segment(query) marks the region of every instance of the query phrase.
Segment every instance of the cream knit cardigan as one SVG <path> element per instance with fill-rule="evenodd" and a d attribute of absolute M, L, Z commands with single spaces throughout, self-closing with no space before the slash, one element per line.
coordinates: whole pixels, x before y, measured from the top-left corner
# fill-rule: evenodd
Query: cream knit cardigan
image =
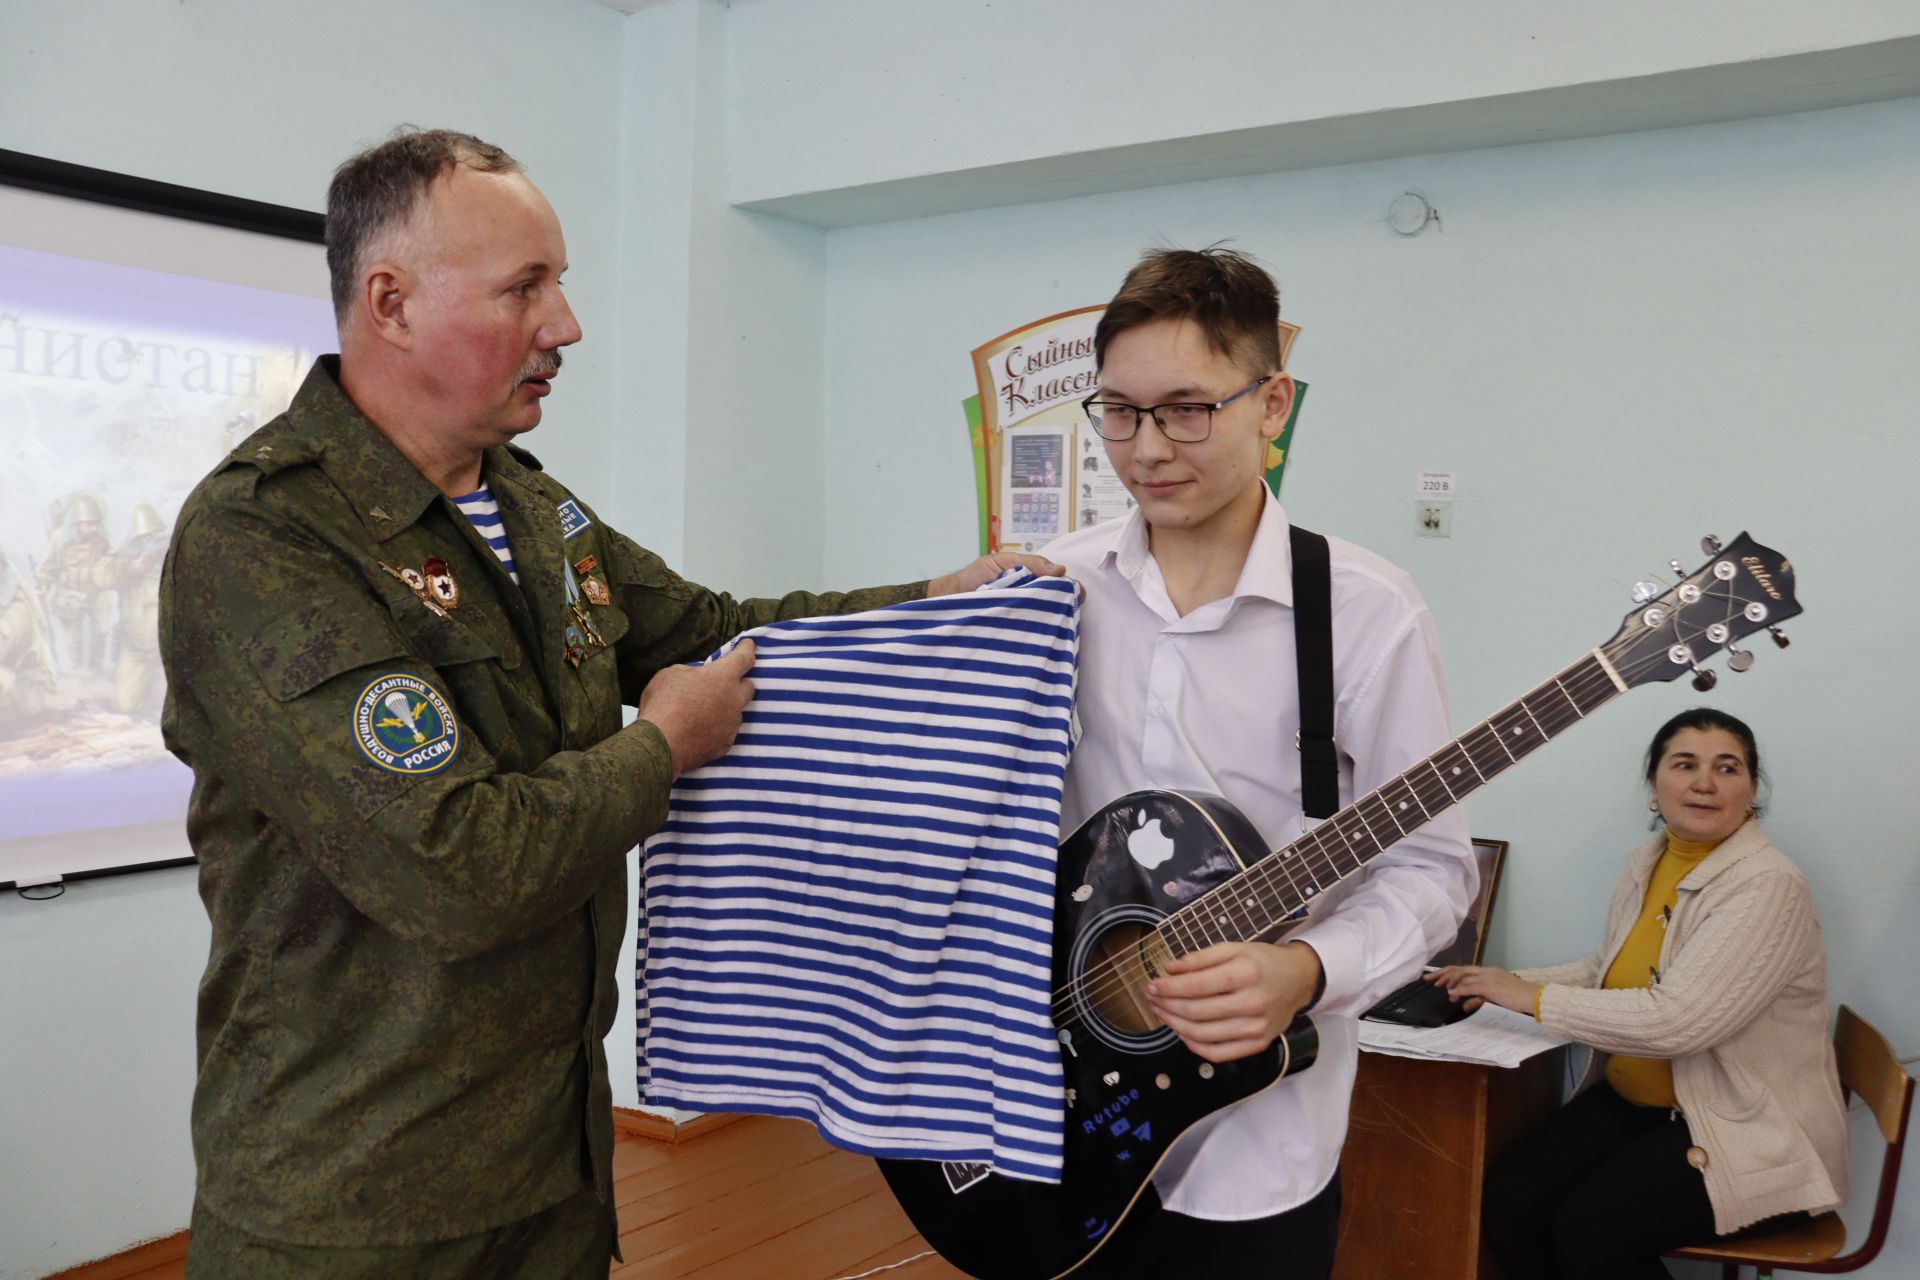
<path fill-rule="evenodd" d="M 1835 1209 L 1845 1200 L 1848 1174 L 1847 1123 L 1829 1029 L 1823 937 L 1809 887 L 1799 869 L 1750 820 L 1683 877 L 1661 949 L 1659 982 L 1649 988 L 1601 989 L 1599 984 L 1641 912 L 1650 873 L 1666 848 L 1665 832 L 1634 850 L 1612 897 L 1605 943 L 1597 953 L 1568 965 L 1516 971 L 1526 981 L 1545 984 L 1538 1007 L 1541 1024 L 1596 1049 L 1581 1086 L 1600 1077 L 1606 1052 L 1671 1059 L 1675 1094 L 1695 1148 L 1688 1156 L 1702 1172 L 1714 1211 L 1716 1232 L 1723 1235 L 1778 1213 Z"/>

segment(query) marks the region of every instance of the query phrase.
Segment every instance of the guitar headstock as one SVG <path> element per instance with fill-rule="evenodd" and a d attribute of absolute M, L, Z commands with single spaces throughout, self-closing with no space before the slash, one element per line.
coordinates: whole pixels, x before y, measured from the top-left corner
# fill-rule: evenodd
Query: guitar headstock
<path fill-rule="evenodd" d="M 1644 583 L 1635 592 L 1640 603 L 1602 651 L 1627 686 L 1671 680 L 1688 671 L 1696 671 L 1695 688 L 1711 689 L 1717 677 L 1700 666 L 1719 650 L 1729 651 L 1731 669 L 1742 672 L 1752 665 L 1753 654 L 1736 647 L 1738 641 L 1762 629 L 1772 630 L 1776 644 L 1785 648 L 1788 639 L 1776 629 L 1781 622 L 1799 614 L 1792 564 L 1778 552 L 1756 543 L 1744 532 L 1724 548 L 1712 536 L 1702 541 L 1712 558 L 1662 594 L 1654 584 Z"/>

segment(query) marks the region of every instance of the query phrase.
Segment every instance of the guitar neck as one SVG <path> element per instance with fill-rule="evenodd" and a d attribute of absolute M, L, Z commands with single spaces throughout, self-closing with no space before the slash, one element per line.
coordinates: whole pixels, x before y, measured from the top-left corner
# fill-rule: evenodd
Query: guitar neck
<path fill-rule="evenodd" d="M 1187 954 L 1221 942 L 1259 939 L 1278 931 L 1327 889 L 1364 868 L 1370 861 L 1629 687 L 1601 652 L 1596 649 L 1521 698 L 1235 877 L 1170 914 L 1156 929 L 1174 955 Z"/>

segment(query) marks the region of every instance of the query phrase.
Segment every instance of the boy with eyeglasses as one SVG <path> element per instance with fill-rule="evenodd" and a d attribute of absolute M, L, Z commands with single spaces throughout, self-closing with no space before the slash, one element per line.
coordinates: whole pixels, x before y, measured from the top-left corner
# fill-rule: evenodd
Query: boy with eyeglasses
<path fill-rule="evenodd" d="M 1289 518 L 1262 481 L 1268 447 L 1287 423 L 1297 390 L 1280 363 L 1278 290 L 1266 272 L 1240 253 L 1217 249 L 1152 251 L 1129 273 L 1095 331 L 1098 389 L 1085 406 L 1112 466 L 1138 504 L 1128 517 L 1065 535 L 1045 548 L 1085 588 L 1078 711 L 1084 730 L 1066 775 L 1063 832 L 1129 791 L 1158 788 L 1222 795 L 1245 813 L 1275 850 L 1303 830 Z M 1457 809 L 1443 814 L 1318 899 L 1308 917 L 1274 942 L 1225 942 L 1179 959 L 1146 990 L 1154 1012 L 1201 1058 L 1220 1063 L 1268 1051 L 1298 1011 L 1313 1010 L 1321 1042 L 1315 1065 L 1205 1119 L 1183 1135 L 1153 1176 L 1154 1188 L 1086 1267 L 1089 1277 L 1324 1277 L 1331 1273 L 1339 1210 L 1338 1164 L 1357 1059 L 1355 1019 L 1454 935 L 1477 886 L 1464 820 Z M 1407 576 L 1379 556 L 1329 538 L 1339 796 L 1343 806 L 1416 763 L 1452 737 L 1433 620 Z"/>

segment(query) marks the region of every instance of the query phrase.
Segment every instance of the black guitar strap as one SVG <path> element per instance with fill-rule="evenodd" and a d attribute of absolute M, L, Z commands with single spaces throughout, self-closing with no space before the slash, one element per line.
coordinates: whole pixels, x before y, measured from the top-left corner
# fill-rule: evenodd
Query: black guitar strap
<path fill-rule="evenodd" d="M 1309 818 L 1326 818 L 1338 810 L 1337 748 L 1334 733 L 1334 695 L 1329 544 L 1325 537 L 1294 525 L 1290 527 L 1293 577 L 1294 615 L 1300 709 L 1299 747 L 1301 764 L 1303 814 Z"/>

